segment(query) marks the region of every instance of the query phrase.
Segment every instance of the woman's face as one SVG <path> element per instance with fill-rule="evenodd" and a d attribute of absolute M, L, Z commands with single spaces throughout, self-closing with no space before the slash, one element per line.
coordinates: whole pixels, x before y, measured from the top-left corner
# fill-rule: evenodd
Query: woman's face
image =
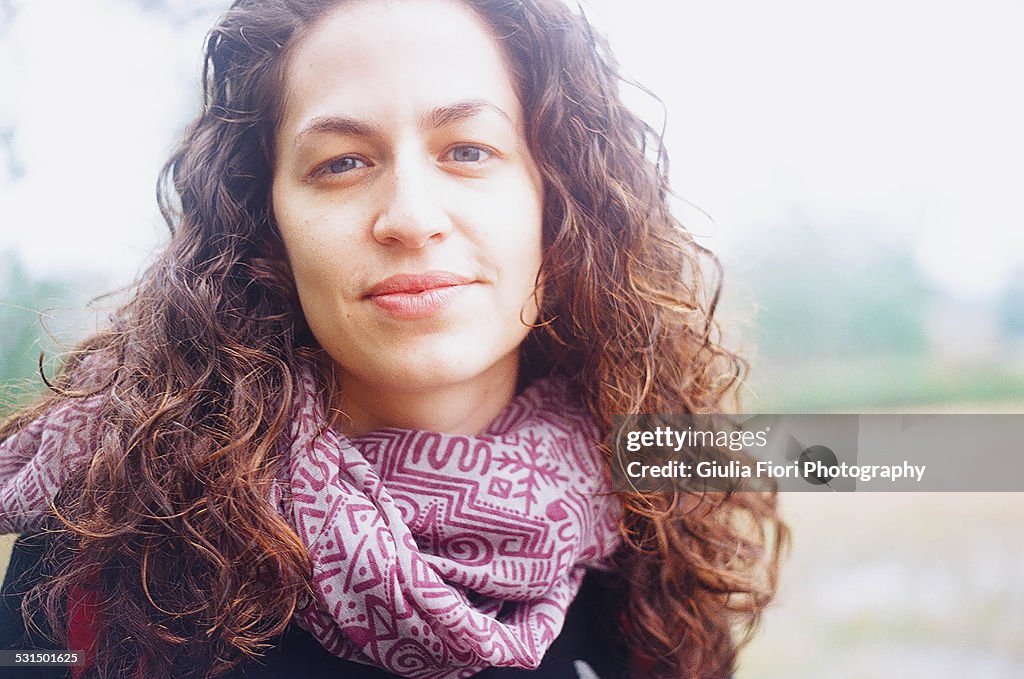
<path fill-rule="evenodd" d="M 542 187 L 525 141 L 523 115 L 503 54 L 483 22 L 464 5 L 446 0 L 343 3 L 298 40 L 287 63 L 283 121 L 276 133 L 272 202 L 306 319 L 317 340 L 340 367 L 342 381 L 387 390 L 418 391 L 516 373 L 519 346 L 538 314 L 532 296 L 541 258 Z"/>

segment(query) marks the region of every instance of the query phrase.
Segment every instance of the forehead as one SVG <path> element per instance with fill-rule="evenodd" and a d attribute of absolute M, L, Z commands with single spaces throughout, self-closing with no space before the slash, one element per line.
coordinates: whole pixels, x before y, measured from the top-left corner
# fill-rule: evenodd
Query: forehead
<path fill-rule="evenodd" d="M 343 2 L 304 33 L 290 50 L 285 70 L 283 131 L 300 127 L 304 121 L 320 116 L 343 115 L 377 120 L 393 118 L 463 100 L 488 100 L 509 113 L 518 124 L 521 114 L 511 75 L 504 54 L 485 22 L 464 4 L 450 0 L 389 0 L 382 2 Z"/>

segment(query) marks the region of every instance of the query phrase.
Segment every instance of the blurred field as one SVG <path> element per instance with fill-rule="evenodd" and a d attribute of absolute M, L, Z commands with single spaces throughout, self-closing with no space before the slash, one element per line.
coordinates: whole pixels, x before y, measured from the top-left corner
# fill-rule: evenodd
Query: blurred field
<path fill-rule="evenodd" d="M 800 413 L 937 412 L 960 413 L 1024 413 L 1024 361 L 944 361 L 928 354 L 909 357 L 891 356 L 822 358 L 790 362 L 776 360 L 762 361 L 755 366 L 744 402 L 744 412 Z"/>
<path fill-rule="evenodd" d="M 1024 677 L 1024 504 L 1024 493 L 985 494 L 889 493 L 840 494 L 788 493 L 781 501 L 793 531 L 793 551 L 784 571 L 778 601 L 765 616 L 761 631 L 742 656 L 737 679 L 870 679 L 889 677 L 935 679 L 981 676 L 991 679 Z"/>

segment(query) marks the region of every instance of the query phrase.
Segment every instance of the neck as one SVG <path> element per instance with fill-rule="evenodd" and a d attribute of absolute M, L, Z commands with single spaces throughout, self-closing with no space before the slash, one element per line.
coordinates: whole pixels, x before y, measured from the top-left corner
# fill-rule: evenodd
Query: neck
<path fill-rule="evenodd" d="M 347 436 L 357 436 L 375 430 L 388 427 L 469 435 L 480 434 L 496 418 L 514 397 L 518 373 L 518 351 L 513 353 L 483 373 L 468 380 L 422 388 L 405 388 L 368 382 L 346 373 L 341 376 L 338 402 L 340 413 L 335 425 Z"/>

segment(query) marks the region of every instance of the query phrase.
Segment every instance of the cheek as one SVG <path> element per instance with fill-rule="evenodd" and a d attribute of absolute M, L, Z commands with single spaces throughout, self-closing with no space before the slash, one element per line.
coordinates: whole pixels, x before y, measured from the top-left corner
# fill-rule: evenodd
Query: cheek
<path fill-rule="evenodd" d="M 312 289 L 328 286 L 337 282 L 340 271 L 338 265 L 340 244 L 345 242 L 344 234 L 336 233 L 335 225 L 344 221 L 330 218 L 330 214 L 320 206 L 284 191 L 274 191 L 273 213 L 299 293 L 304 296 Z"/>
<path fill-rule="evenodd" d="M 530 209 L 519 235 L 517 246 L 521 259 L 521 266 L 528 285 L 532 289 L 536 281 L 543 255 L 543 223 L 541 199 L 537 196 L 531 195 Z"/>
<path fill-rule="evenodd" d="M 497 242 L 491 248 L 501 259 L 499 264 L 503 279 L 503 295 L 508 314 L 515 316 L 518 328 L 520 319 L 529 324 L 535 323 L 538 314 L 537 303 L 541 297 L 542 290 L 538 287 L 536 298 L 537 279 L 542 259 L 541 209 L 524 209 L 530 202 L 521 203 L 510 214 L 516 214 L 515 218 L 506 220 Z"/>
<path fill-rule="evenodd" d="M 277 231 L 284 246 L 288 261 L 293 273 L 297 273 L 303 268 L 301 265 L 303 260 L 301 244 L 307 241 L 305 237 L 309 230 L 308 224 L 301 218 L 302 210 L 298 205 L 293 191 L 281 187 L 279 183 L 275 182 L 271 194 L 271 211 Z"/>
<path fill-rule="evenodd" d="M 322 255 L 323 250 L 317 247 L 318 239 L 316 230 L 311 228 L 308 223 L 279 223 L 279 229 L 285 248 L 288 263 L 292 272 L 298 292 L 304 300 L 312 290 L 322 286 L 326 267 Z"/>
<path fill-rule="evenodd" d="M 488 221 L 496 226 L 490 235 L 492 242 L 491 249 L 499 254 L 506 262 L 515 263 L 522 276 L 533 280 L 540 263 L 542 252 L 542 196 L 540 190 L 528 176 L 522 176 L 515 184 L 502 193 L 502 200 L 494 200 L 494 196 L 484 205 L 490 216 Z"/>

